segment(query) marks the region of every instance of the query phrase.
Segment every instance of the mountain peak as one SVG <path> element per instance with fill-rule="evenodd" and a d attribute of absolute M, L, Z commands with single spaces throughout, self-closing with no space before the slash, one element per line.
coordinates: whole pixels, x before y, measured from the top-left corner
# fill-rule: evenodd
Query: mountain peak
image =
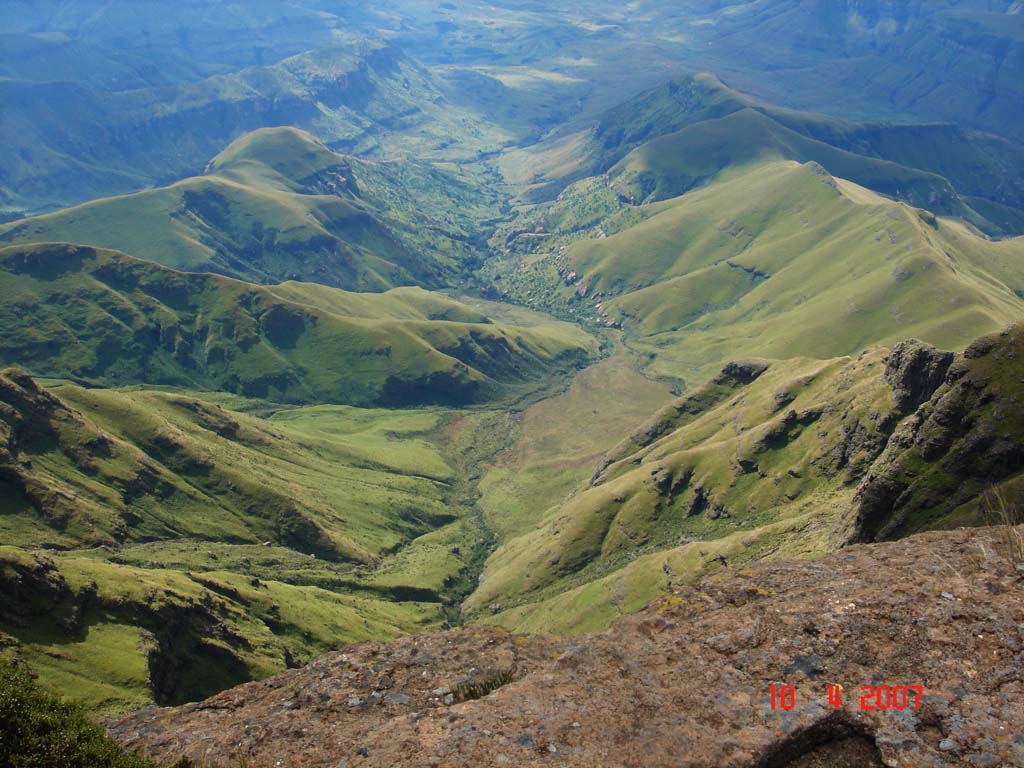
<path fill-rule="evenodd" d="M 236 139 L 210 161 L 205 172 L 231 177 L 240 174 L 250 179 L 255 166 L 261 166 L 296 184 L 329 167 L 342 164 L 344 159 L 311 134 L 295 127 L 283 127 L 262 128 L 245 134 Z"/>

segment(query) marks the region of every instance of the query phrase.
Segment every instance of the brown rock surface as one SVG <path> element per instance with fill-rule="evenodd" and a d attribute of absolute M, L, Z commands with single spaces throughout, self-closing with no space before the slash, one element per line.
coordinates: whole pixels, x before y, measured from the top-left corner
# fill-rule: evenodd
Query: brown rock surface
<path fill-rule="evenodd" d="M 171 709 L 149 708 L 110 724 L 120 742 L 167 760 L 186 754 L 201 765 L 229 766 L 242 757 L 255 766 L 762 766 L 1024 766 L 1024 572 L 998 554 L 989 529 L 925 534 L 894 543 L 851 546 L 821 561 L 764 563 L 750 568 L 726 569 L 623 620 L 606 633 L 574 638 L 521 637 L 484 627 L 421 635 L 386 643 L 364 643 L 324 656 L 306 667 L 226 691 L 203 702 Z M 922 708 L 891 709 L 860 712 L 861 685 L 922 685 Z M 793 711 L 771 710 L 769 684 L 794 685 L 797 699 Z M 842 684 L 842 708 L 836 711 L 826 698 L 829 684 Z"/>

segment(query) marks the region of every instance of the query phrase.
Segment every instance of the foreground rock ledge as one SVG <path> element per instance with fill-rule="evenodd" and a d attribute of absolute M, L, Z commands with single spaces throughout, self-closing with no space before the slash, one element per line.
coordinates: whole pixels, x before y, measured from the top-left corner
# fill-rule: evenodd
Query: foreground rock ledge
<path fill-rule="evenodd" d="M 725 569 L 626 618 L 605 633 L 575 638 L 523 637 L 481 627 L 411 637 L 388 643 L 362 643 L 322 657 L 305 667 L 226 691 L 205 701 L 172 709 L 148 708 L 111 724 L 111 732 L 123 743 L 167 762 L 185 755 L 200 765 L 229 766 L 244 758 L 253 766 L 726 766 L 1023 766 L 1024 758 L 1024 573 L 1004 554 L 999 529 L 925 534 L 895 543 L 852 546 L 820 561 L 771 563 Z M 888 710 L 860 711 L 861 685 L 922 685 L 925 693 L 920 709 Z M 771 710 L 769 684 L 793 684 L 797 697 L 793 711 Z M 828 685 L 843 685 L 841 710 L 828 703 Z"/>

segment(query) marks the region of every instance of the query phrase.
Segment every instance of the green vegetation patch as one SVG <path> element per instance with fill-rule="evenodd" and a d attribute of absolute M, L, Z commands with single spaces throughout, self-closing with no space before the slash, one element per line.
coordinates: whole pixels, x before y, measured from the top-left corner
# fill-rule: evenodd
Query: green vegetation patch
<path fill-rule="evenodd" d="M 0 319 L 9 340 L 0 351 L 0 362 L 21 364 L 37 374 L 100 385 L 144 383 L 223 391 L 282 402 L 330 402 L 400 406 L 426 403 L 461 404 L 503 397 L 518 397 L 549 384 L 549 378 L 584 363 L 595 350 L 594 340 L 571 325 L 553 323 L 522 328 L 494 323 L 485 315 L 446 297 L 416 288 L 397 289 L 383 294 L 354 294 L 303 282 L 264 287 L 208 274 L 186 274 L 117 253 L 80 246 L 52 244 L 0 248 L 0 281 L 5 288 L 0 306 Z"/>
<path fill-rule="evenodd" d="M 851 536 L 850 504 L 857 484 L 884 448 L 889 437 L 906 413 L 898 409 L 884 375 L 886 350 L 875 350 L 858 357 L 824 361 L 800 359 L 774 364 L 756 360 L 731 364 L 711 384 L 670 404 L 599 460 L 590 482 L 547 511 L 530 527 L 504 540 L 488 561 L 479 587 L 467 602 L 467 611 L 478 618 L 490 606 L 540 617 L 546 612 L 525 608 L 580 588 L 579 594 L 610 599 L 616 595 L 588 585 L 655 553 L 690 546 L 712 552 L 717 541 L 745 541 L 744 532 L 759 540 L 763 531 L 790 530 L 770 547 L 743 543 L 744 557 L 765 556 L 806 547 L 819 553 Z M 601 617 L 615 616 L 614 609 L 599 603 L 588 603 Z M 815 520 L 814 536 L 790 521 L 809 519 Z M 636 595 L 627 588 L 623 600 L 635 606 Z M 704 557 L 697 571 L 711 565 L 711 557 Z"/>
<path fill-rule="evenodd" d="M 419 284 L 437 288 L 462 274 L 474 262 L 480 224 L 493 216 L 497 202 L 486 190 L 430 165 L 416 161 L 375 163 L 336 154 L 311 134 L 292 128 L 262 129 L 240 137 L 210 162 L 206 173 L 173 184 L 118 197 L 95 200 L 76 207 L 0 226 L 0 243 L 70 242 L 117 250 L 176 269 L 214 272 L 258 283 L 304 280 L 359 291 L 382 291 L 397 286 Z"/>
<path fill-rule="evenodd" d="M 51 768 L 56 765 L 65 768 L 152 768 L 152 764 L 141 757 L 128 754 L 108 736 L 102 728 L 90 721 L 81 706 L 64 702 L 39 688 L 28 674 L 0 658 L 0 762 L 12 768 Z"/>

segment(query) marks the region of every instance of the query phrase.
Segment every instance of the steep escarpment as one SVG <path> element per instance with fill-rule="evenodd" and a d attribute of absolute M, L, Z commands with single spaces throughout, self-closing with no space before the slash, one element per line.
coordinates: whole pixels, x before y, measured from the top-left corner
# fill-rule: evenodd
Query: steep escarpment
<path fill-rule="evenodd" d="M 121 743 L 167 761 L 185 756 L 210 766 L 291 764 L 310 766 L 476 765 L 657 766 L 754 766 L 1011 765 L 1024 761 L 1024 747 L 1017 735 L 1024 720 L 1024 654 L 1022 573 L 993 552 L 986 530 L 926 534 L 896 543 L 852 546 L 822 562 L 781 562 L 728 570 L 677 591 L 601 634 L 568 639 L 510 635 L 500 630 L 477 628 L 346 647 L 307 666 L 176 709 L 150 708 L 109 724 Z M 862 709 L 862 686 L 921 686 L 920 698 L 912 691 L 905 707 Z M 772 708 L 769 685 L 794 685 L 793 709 Z M 828 686 L 842 685 L 840 707 L 830 705 Z"/>
<path fill-rule="evenodd" d="M 1024 436 L 1014 405 L 1021 395 L 1020 325 L 980 340 L 959 356 L 914 340 L 836 360 L 747 361 L 731 364 L 708 384 L 666 406 L 600 461 L 590 483 L 547 512 L 535 529 L 504 540 L 488 561 L 478 588 L 463 606 L 470 615 L 515 629 L 578 632 L 599 628 L 673 587 L 728 564 L 773 558 L 824 556 L 852 540 L 893 537 L 924 529 L 983 524 L 994 518 L 989 490 L 999 491 L 1000 515 L 1013 519 L 1020 501 L 1021 448 Z"/>
<path fill-rule="evenodd" d="M 857 490 L 854 502 L 857 518 L 856 536 L 864 540 L 892 538 L 923 529 L 994 521 L 1006 511 L 997 507 L 1018 504 L 1022 491 L 1021 474 L 1024 470 L 1024 421 L 1018 404 L 1024 388 L 1024 326 L 1017 326 L 978 340 L 953 362 L 950 358 L 940 387 L 896 432 Z M 939 373 L 934 367 L 930 376 L 924 371 L 907 372 L 913 387 Z M 899 387 L 897 397 L 908 390 Z"/>

